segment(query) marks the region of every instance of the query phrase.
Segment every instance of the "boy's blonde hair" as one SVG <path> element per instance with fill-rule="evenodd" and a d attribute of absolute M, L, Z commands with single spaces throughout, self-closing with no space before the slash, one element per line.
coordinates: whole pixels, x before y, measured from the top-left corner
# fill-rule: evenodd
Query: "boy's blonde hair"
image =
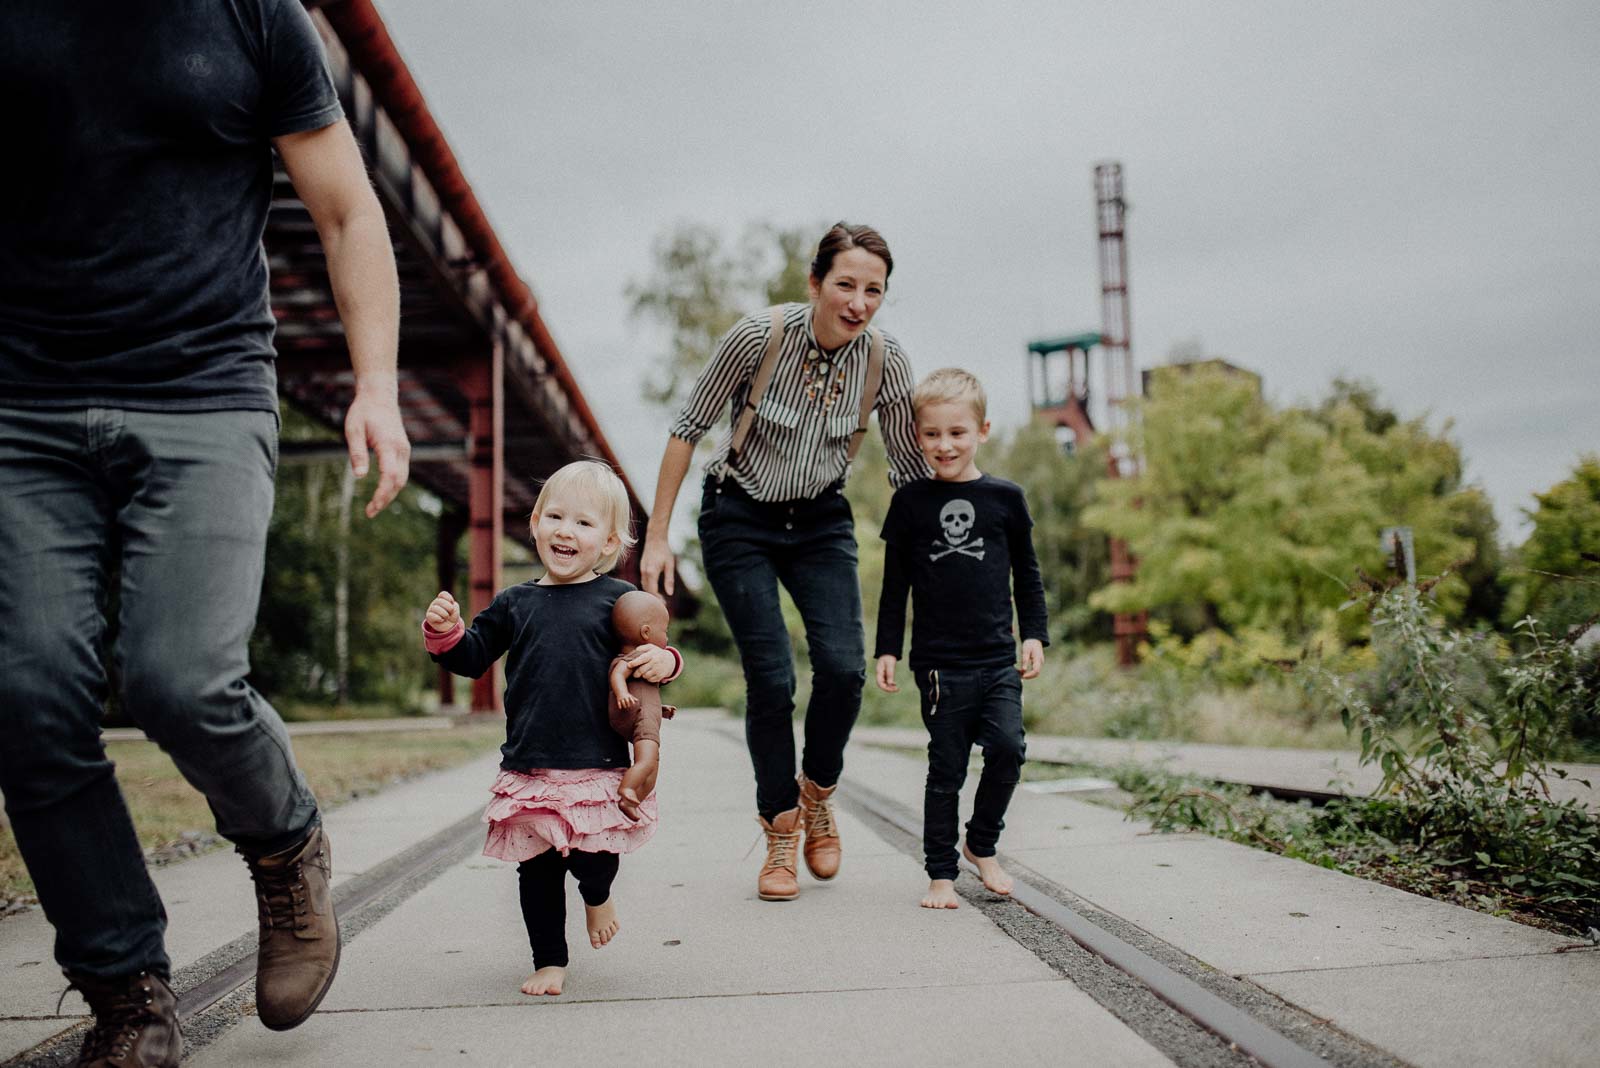
<path fill-rule="evenodd" d="M 570 463 L 557 470 L 543 483 L 530 516 L 529 527 L 531 537 L 548 499 L 554 495 L 569 495 L 579 498 L 595 508 L 619 541 L 618 550 L 602 555 L 595 570 L 602 574 L 610 571 L 636 542 L 632 529 L 631 505 L 626 487 L 608 464 L 597 460 L 582 460 Z"/>
<path fill-rule="evenodd" d="M 965 370 L 957 368 L 944 368 L 932 372 L 916 385 L 912 395 L 913 414 L 919 413 L 926 405 L 942 403 L 969 403 L 973 408 L 980 425 L 986 421 L 986 396 L 983 386 L 976 376 Z"/>

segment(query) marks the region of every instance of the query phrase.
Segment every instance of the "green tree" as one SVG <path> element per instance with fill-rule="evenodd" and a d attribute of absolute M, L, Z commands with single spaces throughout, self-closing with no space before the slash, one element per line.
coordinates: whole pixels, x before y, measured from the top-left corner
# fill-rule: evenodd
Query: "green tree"
<path fill-rule="evenodd" d="M 808 299 L 807 282 L 813 239 L 809 230 L 754 223 L 747 226 L 741 238 L 730 246 L 719 231 L 705 224 L 681 224 L 656 239 L 653 274 L 646 280 L 630 282 L 625 291 L 633 316 L 648 319 L 667 328 L 668 350 L 656 359 L 642 389 L 646 400 L 676 410 L 723 335 L 743 315 L 774 304 Z"/>
<path fill-rule="evenodd" d="M 1460 452 L 1446 436 L 1431 434 L 1422 422 L 1391 419 L 1369 389 L 1341 383 L 1320 407 L 1276 410 L 1260 396 L 1254 382 L 1213 368 L 1160 375 L 1131 432 L 1144 467 L 1135 478 L 1104 481 L 1085 519 L 1091 527 L 1126 540 L 1140 561 L 1134 582 L 1104 587 L 1090 601 L 1104 611 L 1152 611 L 1158 634 L 1167 629 L 1186 639 L 1206 632 L 1233 642 L 1246 659 L 1290 655 L 1309 642 L 1350 640 L 1362 634 L 1360 620 L 1337 612 L 1356 568 L 1377 571 L 1383 564 L 1376 537 L 1384 525 L 1413 527 L 1420 572 L 1438 571 L 1474 557 L 1474 532 L 1483 537 L 1485 505 L 1478 490 L 1462 488 Z M 1440 600 L 1453 616 L 1461 615 L 1469 590 L 1456 578 L 1439 588 Z"/>
<path fill-rule="evenodd" d="M 990 459 L 979 458 L 983 467 L 1022 486 L 1034 521 L 1033 540 L 1044 583 L 1054 633 L 1059 637 L 1089 642 L 1109 634 L 1109 616 L 1089 603 L 1091 595 L 1109 581 L 1109 550 L 1104 534 L 1083 524 L 1083 518 L 1107 472 L 1105 449 L 1097 444 L 1068 453 L 1061 446 L 1053 428 L 1039 421 L 1019 429 L 1007 442 L 990 442 Z"/>
<path fill-rule="evenodd" d="M 1558 633 L 1600 616 L 1600 455 L 1591 454 L 1582 457 L 1569 477 L 1536 496 L 1537 506 L 1528 516 L 1534 527 L 1519 553 L 1523 571 L 1516 582 L 1506 607 L 1508 623 L 1532 613 Z"/>
<path fill-rule="evenodd" d="M 1504 594 L 1497 526 L 1490 501 L 1480 489 L 1463 485 L 1463 462 L 1459 448 L 1450 438 L 1450 423 L 1435 435 L 1422 419 L 1404 420 L 1381 404 L 1372 384 L 1336 379 L 1328 398 L 1314 410 L 1317 419 L 1331 430 L 1344 449 L 1373 477 L 1375 497 L 1384 525 L 1412 527 L 1419 573 L 1435 574 L 1448 570 L 1452 574 L 1436 588 L 1435 598 L 1447 621 L 1457 624 L 1479 622 L 1493 625 L 1499 617 Z"/>
<path fill-rule="evenodd" d="M 341 508 L 360 511 L 362 499 L 346 500 L 341 491 L 343 459 L 281 466 L 266 553 L 266 568 L 256 629 L 251 642 L 252 682 L 271 698 L 331 705 L 340 698 L 337 611 L 339 540 L 347 535 L 347 658 L 343 671 L 345 698 L 356 703 L 386 702 L 398 711 L 411 711 L 433 677 L 433 668 L 420 650 L 417 632 L 422 610 L 436 591 L 433 559 L 440 502 L 425 490 L 409 485 L 376 521 L 355 515 L 342 536 Z M 292 409 L 285 406 L 283 438 L 287 441 L 339 440 Z"/>

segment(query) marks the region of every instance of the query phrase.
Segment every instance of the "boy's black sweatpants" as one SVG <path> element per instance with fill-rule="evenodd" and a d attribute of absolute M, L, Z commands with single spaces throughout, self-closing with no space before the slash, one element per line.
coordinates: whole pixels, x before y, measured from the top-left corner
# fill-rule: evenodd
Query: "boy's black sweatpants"
<path fill-rule="evenodd" d="M 924 845 L 927 873 L 931 879 L 955 879 L 959 872 L 957 846 L 959 798 L 973 744 L 981 745 L 984 759 L 972 816 L 966 827 L 966 844 L 974 856 L 993 856 L 1004 824 L 1004 816 L 1021 773 L 1026 750 L 1022 718 L 1022 684 L 1017 669 L 1010 664 L 986 668 L 919 670 L 914 673 L 921 695 L 922 719 L 930 735 L 924 813 Z"/>
<path fill-rule="evenodd" d="M 565 935 L 566 917 L 565 876 L 569 871 L 577 878 L 579 891 L 587 906 L 603 905 L 610 897 L 611 885 L 618 871 L 620 858 L 617 853 L 572 851 L 566 857 L 553 848 L 519 864 L 519 886 L 521 907 L 530 942 L 535 968 L 567 966 L 569 959 Z"/>

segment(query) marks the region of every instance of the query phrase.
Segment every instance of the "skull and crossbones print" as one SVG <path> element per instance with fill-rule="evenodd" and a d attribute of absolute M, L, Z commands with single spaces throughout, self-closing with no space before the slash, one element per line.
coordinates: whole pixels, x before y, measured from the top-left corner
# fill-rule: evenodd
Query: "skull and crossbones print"
<path fill-rule="evenodd" d="M 969 541 L 976 518 L 975 507 L 966 499 L 953 499 L 946 503 L 940 511 L 939 520 L 944 539 L 934 541 L 933 550 L 929 555 L 930 560 L 936 562 L 954 554 L 958 554 L 980 560 L 984 559 L 985 553 L 983 538 L 974 538 Z"/>

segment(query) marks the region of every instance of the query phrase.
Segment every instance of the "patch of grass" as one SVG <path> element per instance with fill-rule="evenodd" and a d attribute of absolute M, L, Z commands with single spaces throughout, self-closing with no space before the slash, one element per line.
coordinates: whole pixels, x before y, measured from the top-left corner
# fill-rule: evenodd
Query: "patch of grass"
<path fill-rule="evenodd" d="M 341 720 L 366 720 L 416 717 L 435 714 L 437 710 L 437 697 L 431 693 L 426 695 L 419 694 L 406 701 L 397 703 L 373 701 L 337 705 L 315 701 L 274 700 L 274 707 L 286 722 Z"/>
<path fill-rule="evenodd" d="M 296 759 L 324 811 L 414 776 L 460 764 L 498 746 L 504 739 L 504 725 L 495 723 L 442 730 L 296 736 L 293 740 Z M 214 819 L 202 796 L 187 783 L 167 755 L 156 745 L 143 742 L 108 742 L 106 751 L 117 766 L 117 775 L 143 849 L 155 859 L 201 852 L 226 844 L 214 834 Z M 0 907 L 15 900 L 30 901 L 34 889 L 7 825 L 0 829 Z"/>
<path fill-rule="evenodd" d="M 1093 738 L 1101 737 L 1277 747 L 1348 749 L 1352 745 L 1336 715 L 1316 705 L 1295 682 L 1270 678 L 1245 686 L 1228 686 L 1197 677 L 1186 677 L 1159 665 L 1143 665 L 1130 671 L 1117 667 L 1111 647 L 1049 649 L 1041 677 L 1024 683 L 1024 722 L 1029 734 Z M 906 669 L 899 671 L 900 694 L 884 694 L 869 677 L 863 696 L 861 722 L 868 725 L 920 725 L 919 697 Z"/>
<path fill-rule="evenodd" d="M 1021 782 L 1045 782 L 1071 778 L 1106 777 L 1105 769 L 1088 765 L 1055 763 L 1029 760 L 1024 762 L 1021 772 Z"/>
<path fill-rule="evenodd" d="M 722 708 L 736 714 L 742 712 L 744 705 L 744 684 L 742 668 L 736 657 L 684 650 L 685 665 L 683 674 L 666 686 L 663 692 L 663 699 L 680 708 Z"/>
<path fill-rule="evenodd" d="M 1353 749 L 1352 743 L 1335 713 L 1313 700 L 1291 679 L 1266 678 L 1247 686 L 1227 685 L 1151 663 L 1129 671 L 1117 667 L 1111 646 L 1050 648 L 1041 677 L 1024 683 L 1024 721 L 1029 734 L 1095 738 L 1118 738 L 1275 747 Z M 744 705 L 743 677 L 736 658 L 688 651 L 689 670 L 671 686 L 675 704 L 722 707 L 737 715 Z M 876 726 L 920 726 L 919 693 L 904 662 L 897 672 L 900 693 L 884 694 L 869 675 L 864 688 L 859 723 Z M 797 715 L 803 714 L 809 691 L 809 669 L 803 652 L 796 656 Z"/>

